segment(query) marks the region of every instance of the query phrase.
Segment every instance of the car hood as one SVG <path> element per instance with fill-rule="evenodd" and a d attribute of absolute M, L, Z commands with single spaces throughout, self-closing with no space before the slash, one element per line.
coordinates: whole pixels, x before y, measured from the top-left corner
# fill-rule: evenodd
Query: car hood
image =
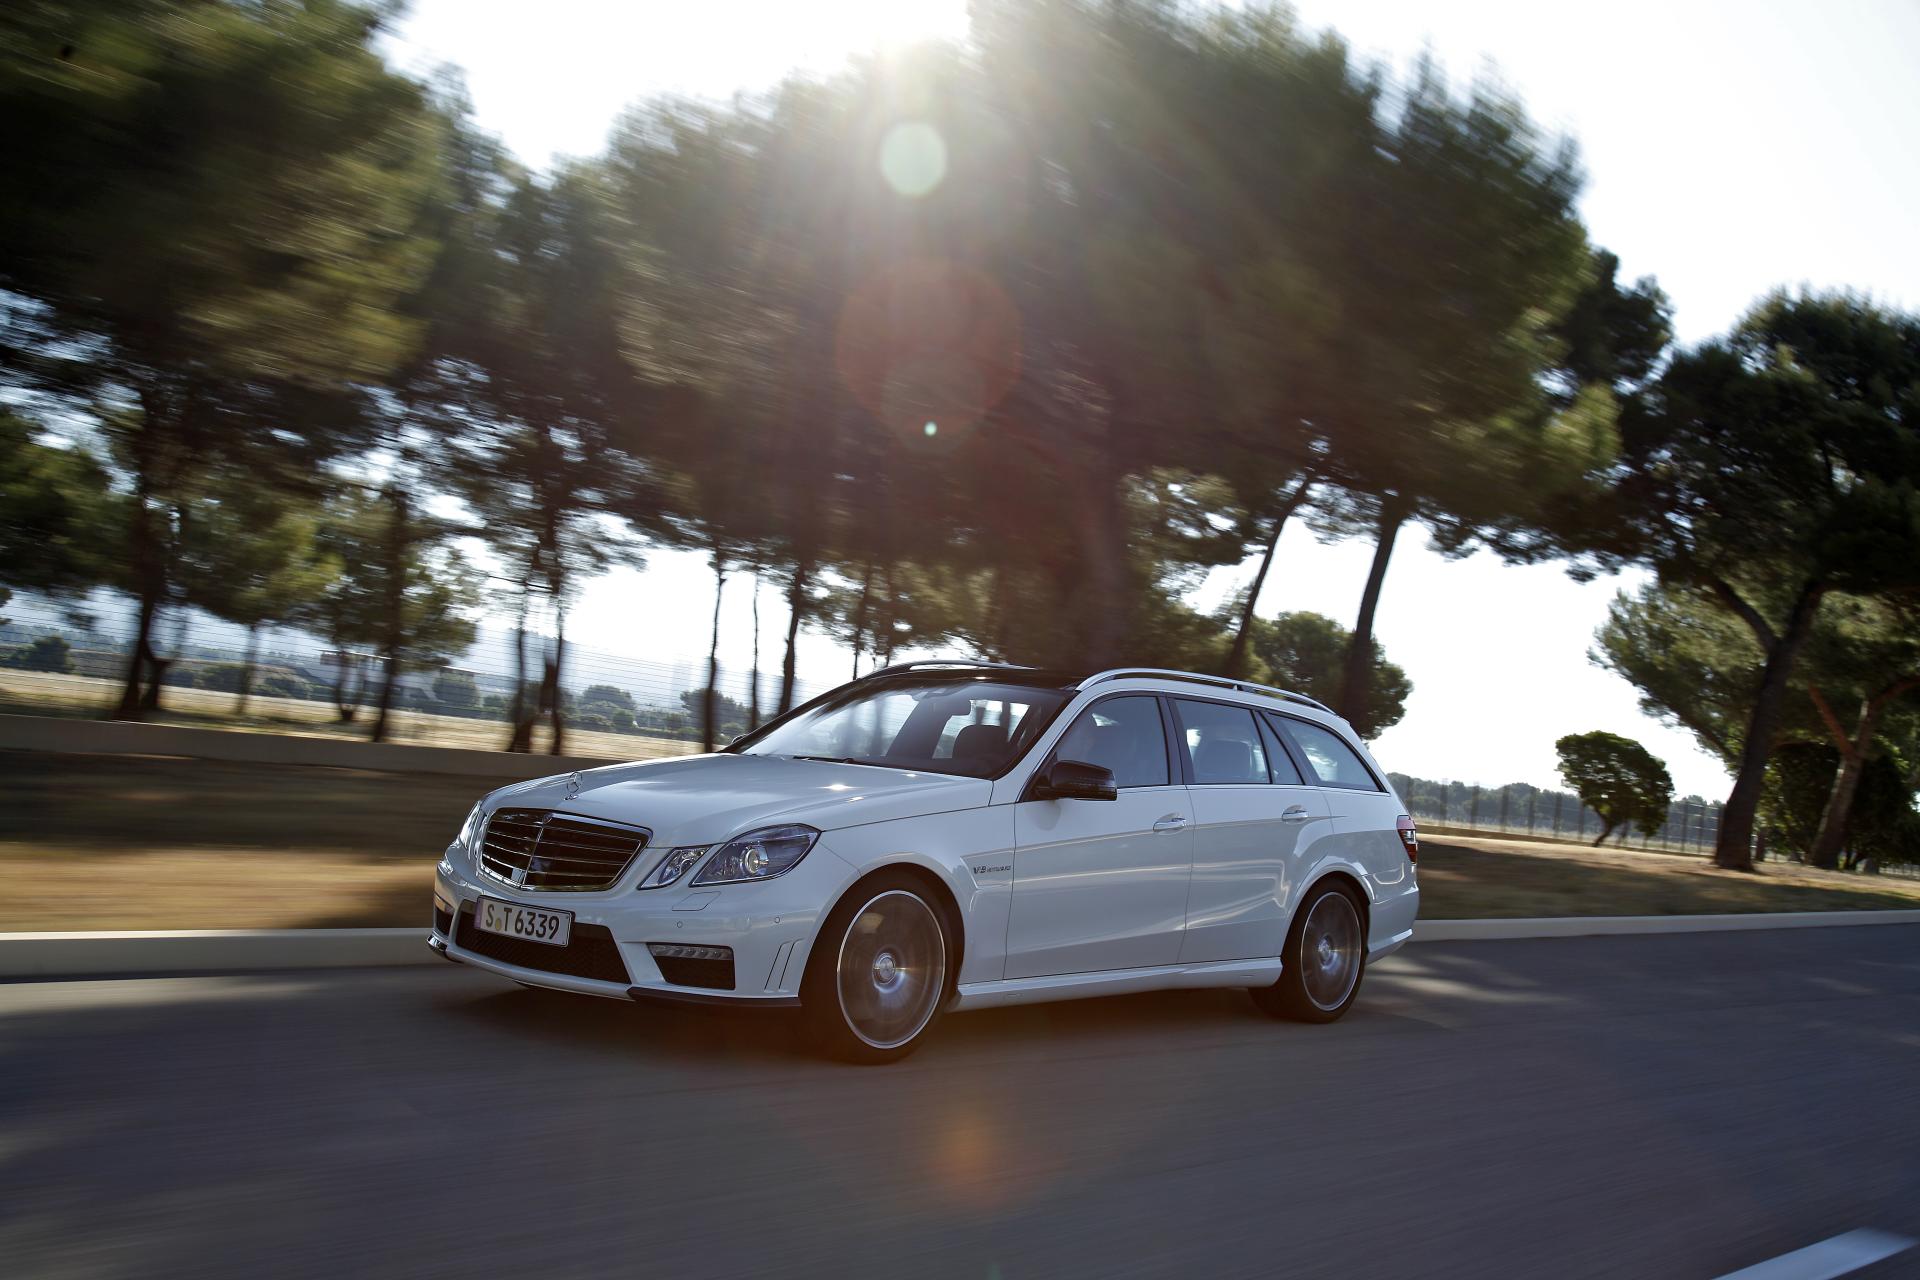
<path fill-rule="evenodd" d="M 708 754 L 602 767 L 579 772 L 576 793 L 569 797 L 574 775 L 558 775 L 501 789 L 488 797 L 487 809 L 516 805 L 547 808 L 646 827 L 652 832 L 651 847 L 716 843 L 768 824 L 798 822 L 825 830 L 981 806 L 991 797 L 991 783 L 986 779 L 776 756 Z"/>

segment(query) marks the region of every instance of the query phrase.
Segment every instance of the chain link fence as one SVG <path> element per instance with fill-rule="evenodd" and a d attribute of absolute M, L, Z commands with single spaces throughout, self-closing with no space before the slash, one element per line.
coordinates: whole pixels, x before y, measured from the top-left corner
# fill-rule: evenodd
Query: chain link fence
<path fill-rule="evenodd" d="M 1394 772 L 1388 775 L 1417 821 L 1499 833 L 1592 842 L 1605 830 L 1605 822 L 1573 794 L 1519 783 L 1490 787 L 1453 780 L 1432 780 Z M 1670 803 L 1666 820 L 1653 832 L 1617 829 L 1608 839 L 1607 845 L 1678 851 L 1710 850 L 1717 840 L 1722 804 L 1690 796 Z"/>
<path fill-rule="evenodd" d="M 697 749 L 702 736 L 707 663 L 705 653 L 641 659 L 567 643 L 561 680 L 568 749 L 608 755 L 653 755 Z M 76 611 L 18 595 L 6 605 L 0 631 L 0 710 L 81 715 L 102 710 L 117 698 L 135 628 L 133 604 L 99 592 Z M 293 629 L 263 629 L 257 638 L 248 718 L 283 722 L 292 731 L 365 732 L 385 666 L 373 653 L 339 650 L 316 636 Z M 394 740 L 465 746 L 505 744 L 516 678 L 515 639 L 511 630 L 486 625 L 465 653 L 445 666 L 408 665 L 397 675 L 390 735 Z M 192 610 L 171 610 L 156 627 L 155 646 L 167 663 L 160 712 L 192 719 L 216 720 L 234 713 L 247 638 L 240 628 Z M 779 700 L 784 637 L 770 632 L 762 641 L 757 687 L 751 664 L 722 665 L 718 680 L 717 732 L 723 741 L 776 714 Z M 537 686 L 547 637 L 528 633 L 525 680 Z M 812 697 L 826 685 L 797 679 L 795 702 Z M 337 705 L 342 698 L 358 708 L 351 720 L 343 719 Z"/>

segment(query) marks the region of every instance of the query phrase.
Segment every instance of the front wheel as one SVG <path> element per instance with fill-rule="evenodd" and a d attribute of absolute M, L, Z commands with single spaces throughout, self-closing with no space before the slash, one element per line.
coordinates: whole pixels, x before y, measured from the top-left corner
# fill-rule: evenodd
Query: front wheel
<path fill-rule="evenodd" d="M 1271 986 L 1250 991 L 1256 1004 L 1271 1015 L 1315 1023 L 1330 1023 L 1343 1015 L 1357 996 L 1365 966 L 1365 935 L 1360 906 L 1352 894 L 1338 884 L 1326 883 L 1313 890 L 1294 918 L 1282 955 L 1283 975 Z"/>
<path fill-rule="evenodd" d="M 887 876 L 858 887 L 834 909 L 816 940 L 802 987 L 803 1015 L 815 1045 L 838 1058 L 878 1064 L 903 1057 L 915 1048 L 935 1020 L 946 998 L 949 946 L 948 925 L 940 908 L 911 876 Z"/>

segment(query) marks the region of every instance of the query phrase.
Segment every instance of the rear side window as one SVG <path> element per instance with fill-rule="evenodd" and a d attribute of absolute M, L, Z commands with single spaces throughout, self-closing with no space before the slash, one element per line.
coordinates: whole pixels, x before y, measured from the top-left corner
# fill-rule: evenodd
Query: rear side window
<path fill-rule="evenodd" d="M 1169 781 L 1165 731 L 1156 696 L 1136 695 L 1107 698 L 1085 711 L 1062 738 L 1054 753 L 1054 759 L 1078 761 L 1103 766 L 1111 770 L 1118 788 L 1165 786 Z"/>
<path fill-rule="evenodd" d="M 1260 716 L 1260 728 L 1267 751 L 1268 761 L 1274 782 L 1280 784 L 1303 784 L 1303 779 L 1290 754 L 1279 737 L 1270 717 Z"/>
<path fill-rule="evenodd" d="M 1181 731 L 1181 745 L 1189 763 L 1193 782 L 1200 785 L 1263 784 L 1270 782 L 1266 747 L 1250 710 L 1221 704 L 1175 699 L 1174 703 Z"/>
<path fill-rule="evenodd" d="M 1381 789 L 1371 771 L 1352 748 L 1335 733 L 1318 725 L 1288 717 L 1270 717 L 1270 723 L 1293 742 L 1320 784 L 1371 791 Z"/>

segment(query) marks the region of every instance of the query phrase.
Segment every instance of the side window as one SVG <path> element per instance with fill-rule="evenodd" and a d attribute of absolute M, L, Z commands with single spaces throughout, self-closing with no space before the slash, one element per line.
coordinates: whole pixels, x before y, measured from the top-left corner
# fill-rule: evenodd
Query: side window
<path fill-rule="evenodd" d="M 1157 698 L 1150 696 L 1122 696 L 1103 700 L 1082 713 L 1063 737 L 1054 753 L 1055 759 L 1080 761 L 1110 768 L 1119 788 L 1161 786 L 1169 784 L 1165 733 Z"/>
<path fill-rule="evenodd" d="M 1266 746 L 1268 759 L 1273 781 L 1278 784 L 1302 784 L 1303 780 L 1296 765 L 1279 737 L 1270 717 L 1262 715 L 1258 718 L 1263 740 Z"/>
<path fill-rule="evenodd" d="M 1219 785 L 1270 782 L 1266 749 L 1250 709 L 1219 704 L 1176 699 L 1174 703 L 1181 732 L 1181 745 L 1186 754 L 1194 783 Z"/>
<path fill-rule="evenodd" d="M 1276 718 L 1276 727 L 1289 736 L 1305 758 L 1320 784 L 1373 791 L 1379 789 L 1379 784 L 1363 761 L 1337 734 L 1321 726 L 1290 718 Z"/>

